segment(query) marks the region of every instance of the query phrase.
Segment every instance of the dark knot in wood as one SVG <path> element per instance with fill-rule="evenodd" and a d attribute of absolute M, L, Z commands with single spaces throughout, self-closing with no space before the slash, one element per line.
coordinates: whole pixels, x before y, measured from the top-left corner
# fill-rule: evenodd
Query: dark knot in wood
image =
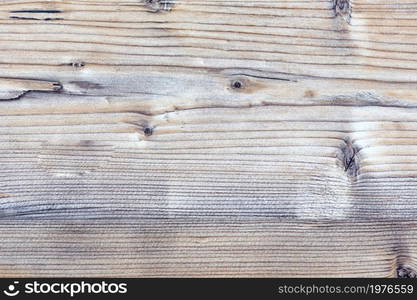
<path fill-rule="evenodd" d="M 167 11 L 171 11 L 172 10 L 174 6 L 176 1 L 174 0 L 144 0 L 147 7 L 153 12 Z"/>
<path fill-rule="evenodd" d="M 341 16 L 339 17 L 341 17 L 350 25 L 352 13 L 352 6 L 350 0 L 333 0 L 333 4 L 332 8 L 334 12 L 335 17 Z"/>
<path fill-rule="evenodd" d="M 400 278 L 417 278 L 417 274 L 416 271 L 412 270 L 411 268 L 400 266 L 397 270 L 397 277 Z"/>
<path fill-rule="evenodd" d="M 343 143 L 340 147 L 340 151 L 338 155 L 338 159 L 341 165 L 348 176 L 352 179 L 356 179 L 357 175 L 359 174 L 360 164 L 359 158 L 357 154 L 358 154 L 359 150 L 356 145 L 352 142 L 350 138 L 346 138 Z"/>
<path fill-rule="evenodd" d="M 147 136 L 151 136 L 153 133 L 153 129 L 150 127 L 145 127 L 143 131 L 144 131 L 144 135 Z"/>
<path fill-rule="evenodd" d="M 239 89 L 243 87 L 243 83 L 241 81 L 237 80 L 233 81 L 231 84 L 232 88 L 237 89 Z"/>

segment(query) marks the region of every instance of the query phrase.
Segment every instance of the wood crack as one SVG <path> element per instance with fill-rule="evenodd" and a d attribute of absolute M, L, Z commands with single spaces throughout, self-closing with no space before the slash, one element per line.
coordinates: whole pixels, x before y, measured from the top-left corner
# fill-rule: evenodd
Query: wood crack
<path fill-rule="evenodd" d="M 57 10 L 51 9 L 53 10 L 33 9 L 23 9 L 21 10 L 13 10 L 9 12 L 12 14 L 19 14 L 17 15 L 13 15 L 9 17 L 10 19 L 23 20 L 31 20 L 46 21 L 65 20 L 62 18 L 56 17 L 44 16 L 42 15 L 59 14 L 63 12 L 61 10 Z"/>
<path fill-rule="evenodd" d="M 57 92 L 61 91 L 63 87 L 61 83 L 56 81 L 32 80 L 27 79 L 5 78 L 0 78 L 0 101 L 10 101 L 19 100 L 31 92 Z"/>
<path fill-rule="evenodd" d="M 39 10 L 36 9 L 32 10 L 13 10 L 9 12 L 11 13 L 62 13 L 62 11 L 60 10 Z"/>
<path fill-rule="evenodd" d="M 43 18 L 27 17 L 11 16 L 10 19 L 27 20 L 33 20 L 48 21 L 61 20 L 65 20 L 62 18 Z"/>

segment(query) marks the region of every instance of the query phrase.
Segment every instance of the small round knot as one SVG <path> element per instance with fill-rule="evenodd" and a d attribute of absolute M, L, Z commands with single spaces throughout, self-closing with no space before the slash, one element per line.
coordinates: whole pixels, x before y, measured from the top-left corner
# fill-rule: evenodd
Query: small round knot
<path fill-rule="evenodd" d="M 241 81 L 237 80 L 233 81 L 231 84 L 232 88 L 237 89 L 239 89 L 243 87 L 243 83 Z"/>
<path fill-rule="evenodd" d="M 153 133 L 153 129 L 149 127 L 145 127 L 147 128 L 144 128 L 144 135 L 147 136 L 151 136 Z"/>

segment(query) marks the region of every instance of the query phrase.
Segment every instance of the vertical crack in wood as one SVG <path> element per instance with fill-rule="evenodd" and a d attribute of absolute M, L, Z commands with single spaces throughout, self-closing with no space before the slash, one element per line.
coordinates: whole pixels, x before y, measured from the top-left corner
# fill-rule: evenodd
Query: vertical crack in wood
<path fill-rule="evenodd" d="M 358 154 L 359 150 L 354 144 L 350 138 L 345 138 L 344 142 L 340 148 L 339 159 L 344 170 L 350 179 L 355 180 L 359 173 L 360 165 L 357 153 Z"/>
<path fill-rule="evenodd" d="M 343 18 L 349 25 L 351 23 L 352 11 L 352 9 L 351 0 L 333 0 L 332 10 L 333 8 L 335 18 L 339 16 L 339 17 Z"/>

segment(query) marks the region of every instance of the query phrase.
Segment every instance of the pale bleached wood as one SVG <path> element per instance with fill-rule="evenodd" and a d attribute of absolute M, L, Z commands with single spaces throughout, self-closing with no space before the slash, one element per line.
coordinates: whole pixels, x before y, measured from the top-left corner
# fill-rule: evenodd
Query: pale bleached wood
<path fill-rule="evenodd" d="M 417 168 L 416 18 L 417 4 L 409 1 L 271 1 L 170 1 L 169 5 L 132 0 L 120 1 L 3 1 L 0 5 L 0 245 L 0 276 L 395 276 L 400 268 L 413 272 L 416 268 Z"/>
<path fill-rule="evenodd" d="M 22 221 L 18 223 L 1 220 L 0 232 L 2 236 L 0 267 L 3 276 L 57 276 L 102 276 L 106 277 L 157 276 L 230 277 L 269 277 L 278 275 L 288 277 L 298 276 L 317 277 L 321 276 L 340 277 L 381 277 L 396 276 L 398 265 L 407 270 L 415 267 L 416 235 L 416 222 L 315 222 L 307 223 L 298 221 L 266 222 L 211 220 L 207 222 L 176 219 L 177 220 L 125 219 L 126 220 L 54 221 Z"/>

